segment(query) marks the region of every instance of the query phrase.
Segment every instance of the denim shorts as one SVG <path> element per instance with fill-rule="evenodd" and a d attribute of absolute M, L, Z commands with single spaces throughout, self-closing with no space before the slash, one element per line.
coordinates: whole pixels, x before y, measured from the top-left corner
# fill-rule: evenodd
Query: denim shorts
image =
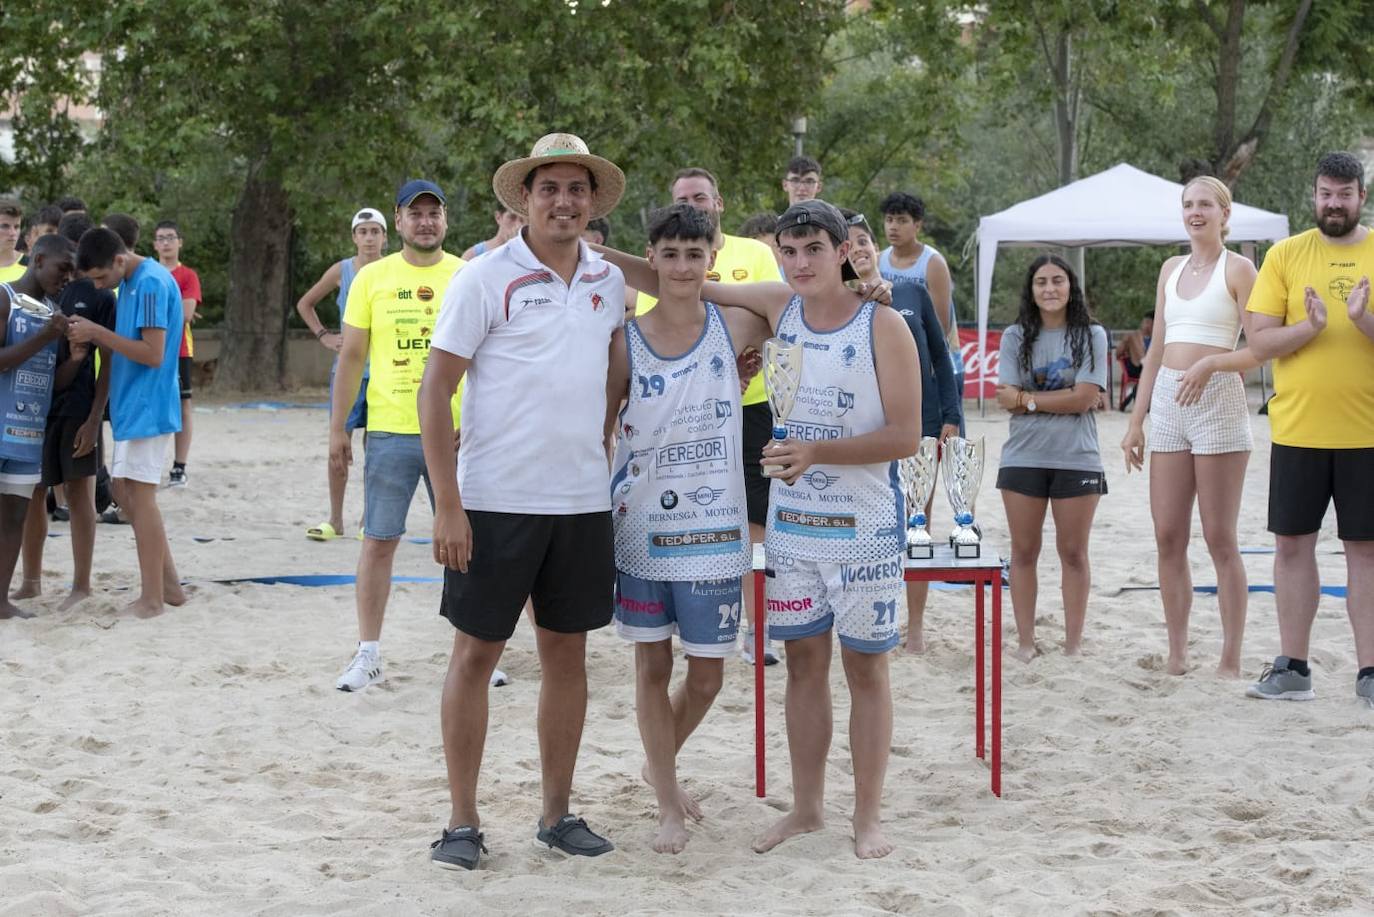
<path fill-rule="evenodd" d="M 366 429 L 367 423 L 367 401 L 368 371 L 366 366 L 360 383 L 357 397 L 350 411 L 345 423 L 345 430 L 350 433 L 359 428 Z M 337 366 L 337 359 L 331 368 L 329 380 L 330 402 L 330 409 L 332 413 L 334 383 Z"/>
<path fill-rule="evenodd" d="M 381 540 L 395 540 L 406 532 L 406 518 L 419 481 L 424 478 L 432 511 L 434 498 L 419 434 L 400 434 L 374 431 L 368 433 L 365 446 L 364 490 L 364 533 L 366 537 Z"/>

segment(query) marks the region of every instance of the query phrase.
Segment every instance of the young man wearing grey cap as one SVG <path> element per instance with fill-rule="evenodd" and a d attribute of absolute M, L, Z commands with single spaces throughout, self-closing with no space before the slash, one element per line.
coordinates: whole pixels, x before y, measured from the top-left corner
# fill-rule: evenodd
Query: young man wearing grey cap
<path fill-rule="evenodd" d="M 506 162 L 492 180 L 498 200 L 526 219 L 526 227 L 505 244 L 471 263 L 447 290 L 419 400 L 425 456 L 435 492 L 434 557 L 446 570 L 441 612 L 455 627 L 453 650 L 443 693 L 441 718 L 452 810 L 431 857 L 439 867 L 473 869 L 485 849 L 477 803 L 478 779 L 487 732 L 489 679 L 530 597 L 541 670 L 538 724 L 543 796 L 536 841 L 565 854 L 596 857 L 615 848 L 570 811 L 572 782 L 586 710 L 585 634 L 611 621 L 614 577 L 609 469 L 603 430 L 610 340 L 624 320 L 624 277 L 579 239 L 589 220 L 611 213 L 624 191 L 624 175 L 612 162 L 590 154 L 580 137 L 558 132 L 539 138 L 530 156 Z M 447 406 L 460 381 L 465 379 L 463 439 L 456 459 L 447 427 Z"/>
<path fill-rule="evenodd" d="M 349 292 L 353 279 L 362 268 L 381 258 L 386 244 L 387 226 L 385 218 L 378 210 L 364 207 L 353 216 L 351 226 L 352 238 L 356 248 L 355 256 L 343 259 L 330 265 L 321 277 L 298 301 L 296 308 L 303 321 L 324 347 L 337 355 L 342 350 L 343 334 L 331 332 L 319 319 L 316 309 L 317 304 L 332 291 L 337 290 L 336 300 L 341 326 L 344 319 Z M 317 541 L 327 541 L 344 535 L 342 509 L 347 483 L 347 468 L 336 470 L 331 462 L 328 474 L 330 509 L 329 519 L 306 530 L 307 538 Z M 358 428 L 366 429 L 366 395 L 369 367 L 365 362 L 358 395 L 345 422 L 345 431 L 350 435 Z M 331 402 L 338 361 L 336 356 L 330 375 Z"/>
<path fill-rule="evenodd" d="M 442 249 L 447 227 L 446 200 L 441 188 L 431 182 L 413 179 L 399 188 L 394 219 L 403 250 L 362 267 L 351 283 L 343 323 L 343 340 L 336 373 L 330 422 L 330 459 L 335 474 L 345 474 L 352 461 L 351 438 L 346 423 L 359 389 L 364 365 L 370 363 L 364 479 L 364 539 L 357 570 L 356 599 L 359 633 L 357 653 L 335 684 L 340 691 L 358 691 L 383 678 L 379 644 L 396 547 L 406 530 L 406 517 L 416 489 L 422 477 L 433 500 L 421 444 L 416 398 L 429 353 L 431 334 L 451 279 L 465 262 Z M 455 403 L 446 423 L 451 450 L 458 421 Z"/>
<path fill-rule="evenodd" d="M 790 285 L 706 283 L 702 297 L 718 304 L 741 306 L 766 317 L 778 337 L 803 346 L 799 386 L 784 440 L 770 442 L 762 451 L 765 463 L 784 466 L 772 482 L 765 540 L 768 567 L 767 622 L 771 633 L 787 644 L 786 714 L 795 806 L 756 840 L 754 850 L 764 853 L 791 837 L 823 827 L 825 765 L 833 729 L 829 679 L 834 630 L 838 632 L 843 664 L 851 695 L 850 738 L 855 786 L 853 825 L 856 855 L 862 858 L 884 857 L 893 849 L 881 829 L 881 795 L 891 741 L 892 705 L 886 654 L 898 643 L 896 610 L 903 583 L 904 513 L 894 463 L 916 451 L 921 432 L 919 355 L 901 316 L 851 291 L 844 282 L 856 277 L 848 261 L 848 225 L 836 207 L 813 199 L 792 206 L 779 218 L 777 242 Z M 653 293 L 657 278 L 642 260 L 615 256 L 631 283 Z"/>

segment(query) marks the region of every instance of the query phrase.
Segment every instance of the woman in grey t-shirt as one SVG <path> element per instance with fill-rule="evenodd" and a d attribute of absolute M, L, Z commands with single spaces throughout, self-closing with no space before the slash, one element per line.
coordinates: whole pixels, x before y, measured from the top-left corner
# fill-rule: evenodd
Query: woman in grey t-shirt
<path fill-rule="evenodd" d="M 1034 629 L 1038 586 L 1037 565 L 1047 507 L 1053 512 L 1062 571 L 1061 591 L 1065 613 L 1065 654 L 1080 653 L 1090 582 L 1088 540 L 1098 501 L 1107 491 L 1093 411 L 1107 385 L 1107 337 L 1104 329 L 1093 321 L 1074 272 L 1062 258 L 1048 254 L 1037 257 L 1028 270 L 1017 322 L 1003 331 L 997 401 L 1011 413 L 1009 435 L 1001 455 L 997 486 L 1001 490 L 1011 536 L 1011 593 L 1019 640 L 1016 656 L 1026 662 L 1035 656 Z"/>

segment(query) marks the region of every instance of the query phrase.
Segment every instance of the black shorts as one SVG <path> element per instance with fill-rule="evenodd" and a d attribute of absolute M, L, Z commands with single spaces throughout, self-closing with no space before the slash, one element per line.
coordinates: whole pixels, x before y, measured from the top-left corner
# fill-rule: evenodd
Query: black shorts
<path fill-rule="evenodd" d="M 473 534 L 473 555 L 466 574 L 446 568 L 440 613 L 462 632 L 486 641 L 507 641 L 513 634 L 527 596 L 531 599 L 537 626 L 560 633 L 584 633 L 607 625 L 612 620 L 615 574 L 611 517 L 609 512 L 572 515 L 544 515 L 467 511 Z"/>
<path fill-rule="evenodd" d="M 1334 449 L 1294 447 L 1274 443 L 1271 448 L 1268 517 L 1268 528 L 1273 534 L 1291 536 L 1312 534 L 1320 530 L 1329 503 L 1334 501 L 1337 519 L 1337 536 L 1344 541 L 1374 540 L 1374 448 Z"/>
<path fill-rule="evenodd" d="M 767 403 L 744 405 L 742 412 L 742 453 L 748 522 L 762 526 L 767 524 L 771 478 L 763 476 L 761 469 L 762 449 L 772 436 L 772 415 Z"/>
<path fill-rule="evenodd" d="M 53 486 L 73 480 L 95 476 L 100 465 L 101 439 L 98 428 L 96 448 L 80 458 L 73 457 L 75 436 L 86 418 L 57 416 L 48 418 L 43 445 L 42 483 L 47 486 Z"/>
<path fill-rule="evenodd" d="M 188 356 L 179 357 L 178 370 L 180 389 L 180 398 L 184 400 L 192 398 L 192 380 L 193 358 Z"/>
<path fill-rule="evenodd" d="M 1098 471 L 1091 471 L 1022 467 L 1008 467 L 999 469 L 996 487 L 1034 498 L 1049 499 L 1061 499 L 1092 495 L 1105 495 L 1108 491 L 1105 473 Z"/>

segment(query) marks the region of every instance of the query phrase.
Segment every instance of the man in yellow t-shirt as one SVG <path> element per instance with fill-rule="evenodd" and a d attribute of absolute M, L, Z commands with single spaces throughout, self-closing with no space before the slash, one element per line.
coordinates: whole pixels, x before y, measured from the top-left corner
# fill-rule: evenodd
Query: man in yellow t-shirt
<path fill-rule="evenodd" d="M 18 201 L 12 198 L 0 198 L 0 282 L 12 282 L 18 280 L 26 272 L 26 267 L 21 261 L 21 254 L 17 249 L 22 222 L 22 208 Z"/>
<path fill-rule="evenodd" d="M 1267 255 L 1247 304 L 1249 347 L 1258 359 L 1275 359 L 1275 396 L 1269 407 L 1272 436 L 1268 525 L 1276 539 L 1275 584 L 1282 652 L 1246 694 L 1262 699 L 1309 700 L 1314 697 L 1307 654 L 1320 593 L 1315 547 L 1328 504 L 1335 503 L 1338 536 L 1346 549 L 1348 605 L 1359 669 L 1356 678 L 1356 696 L 1374 708 L 1374 313 L 1370 312 L 1370 276 L 1374 274 L 1374 235 L 1358 221 L 1367 196 L 1362 162 L 1350 153 L 1328 153 L 1320 159 L 1314 184 L 1315 228 L 1277 243 Z"/>
<path fill-rule="evenodd" d="M 367 403 L 368 428 L 365 443 L 364 499 L 364 541 L 357 568 L 356 590 L 359 642 L 355 657 L 335 684 L 340 691 L 359 691 L 382 678 L 379 642 L 391 581 L 394 556 L 418 482 L 423 478 L 433 506 L 433 496 L 421 444 L 417 396 L 428 357 L 431 335 L 450 280 L 466 262 L 442 249 L 447 227 L 446 198 L 437 184 L 413 179 L 402 186 L 396 198 L 395 224 L 403 244 L 401 251 L 361 267 L 350 287 L 343 322 L 343 341 L 336 372 L 330 426 L 330 461 L 340 470 L 352 463 L 351 438 L 344 426 L 358 393 L 364 364 L 370 363 Z M 460 394 L 453 399 L 454 429 L 458 428 Z"/>
<path fill-rule="evenodd" d="M 710 216 L 717 229 L 716 259 L 707 279 L 728 283 L 752 283 L 781 279 L 781 273 L 771 248 L 758 240 L 725 234 L 720 229 L 720 218 L 725 206 L 715 176 L 705 168 L 689 167 L 678 171 L 669 186 L 674 203 L 686 203 Z M 762 449 L 770 437 L 773 424 L 767 403 L 762 373 L 757 373 L 742 395 L 743 440 L 742 448 L 748 520 L 752 544 L 763 542 L 768 512 L 770 480 L 761 474 Z M 753 587 L 747 576 L 743 587 L 745 615 L 748 622 L 741 654 L 748 662 L 753 662 Z M 640 291 L 634 313 L 642 314 L 652 309 L 657 300 Z M 769 641 L 765 640 L 764 663 L 771 666 L 779 661 Z"/>

